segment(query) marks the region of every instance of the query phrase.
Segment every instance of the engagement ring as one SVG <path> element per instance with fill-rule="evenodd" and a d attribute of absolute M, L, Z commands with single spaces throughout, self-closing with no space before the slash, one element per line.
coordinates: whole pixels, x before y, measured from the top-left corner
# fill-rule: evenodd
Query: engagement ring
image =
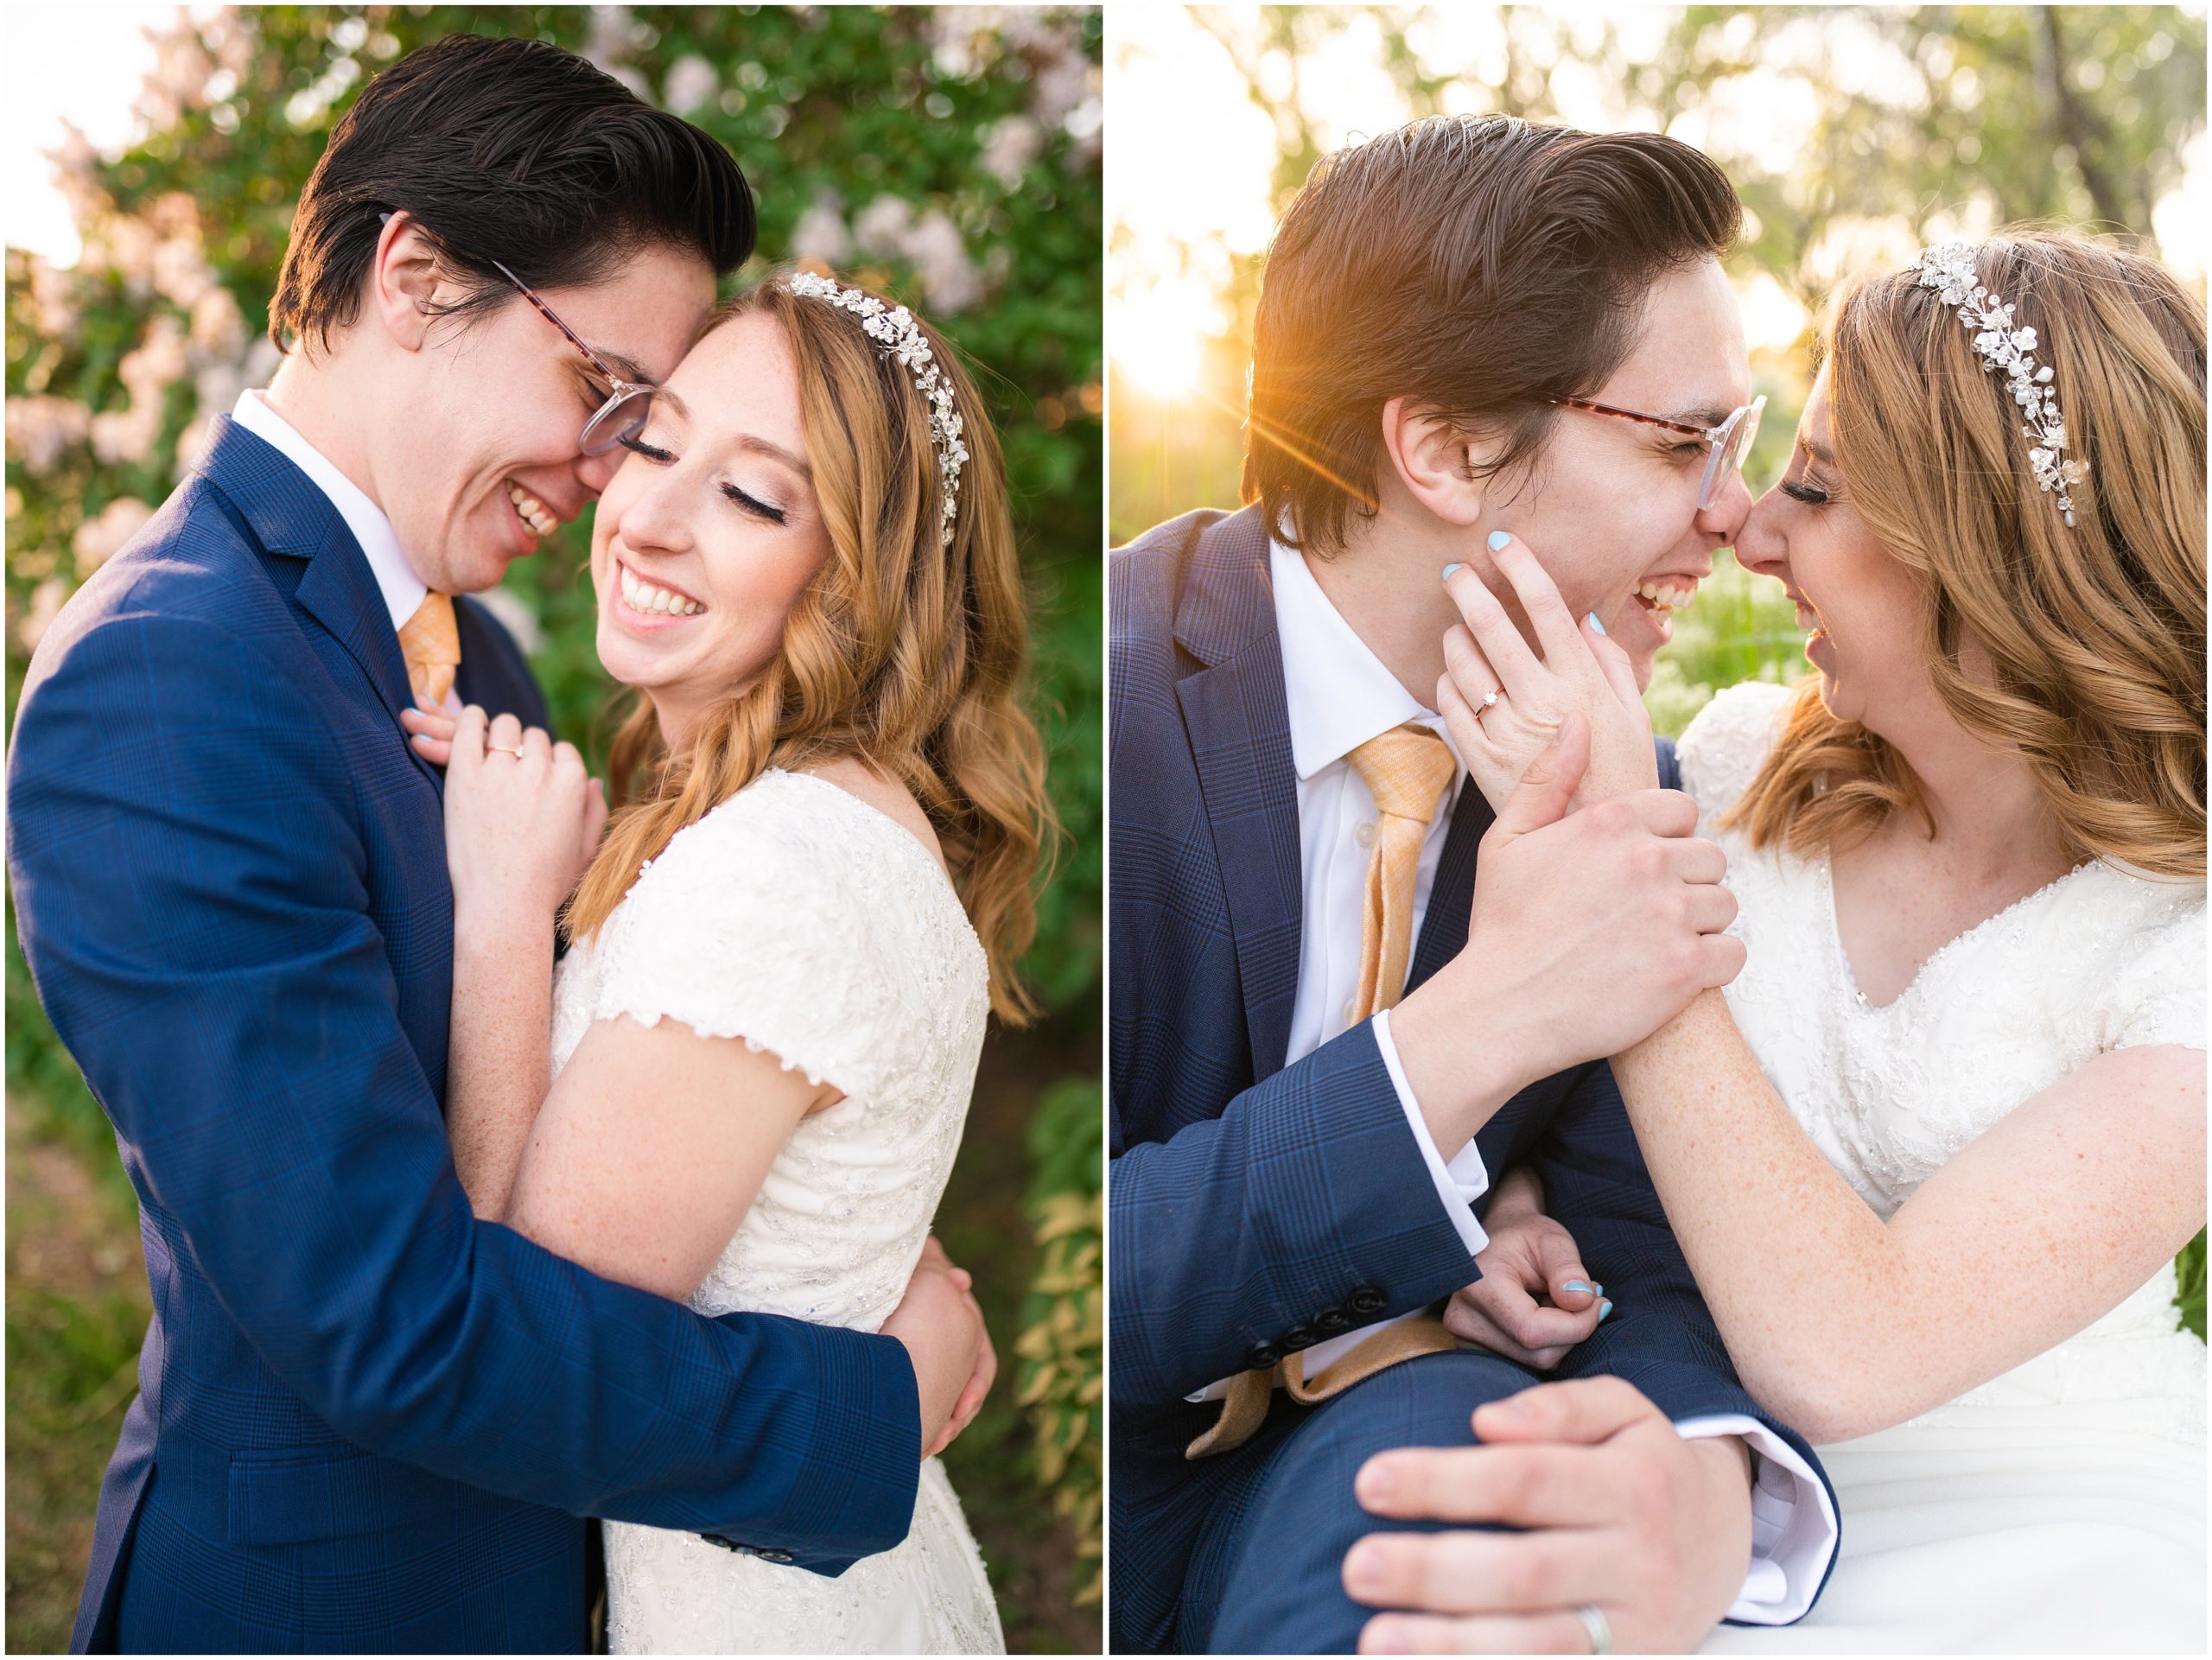
<path fill-rule="evenodd" d="M 487 744 L 486 748 L 487 753 L 498 753 L 512 755 L 518 759 L 523 758 L 524 753 L 521 747 Z"/>

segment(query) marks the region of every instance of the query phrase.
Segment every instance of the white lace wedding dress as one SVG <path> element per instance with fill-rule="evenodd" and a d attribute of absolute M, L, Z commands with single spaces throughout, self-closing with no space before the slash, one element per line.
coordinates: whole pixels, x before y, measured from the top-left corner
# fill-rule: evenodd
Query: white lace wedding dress
<path fill-rule="evenodd" d="M 2027 1364 L 1903 1425 L 1820 1451 L 1840 1500 L 1842 1546 L 1833 1577 L 1809 1617 L 1794 1627 L 1720 1627 L 1704 1652 L 2204 1652 L 2206 1350 L 2177 1324 L 2171 1265 L 2103 1318 Z M 1713 821 L 1743 792 L 1771 746 L 1793 694 L 1756 683 L 1723 690 L 1694 722 L 1680 744 L 1683 780 L 1700 806 L 1700 831 L 1726 848 L 1748 962 L 1726 995 L 1748 1044 L 1804 1130 L 1872 1208 L 1891 1215 L 1929 1174 L 2015 1107 L 2101 1052 L 2133 1044 L 2206 1045 L 2206 936 L 2203 883 L 2146 880 L 2101 864 L 2086 865 L 1961 935 L 1930 958 L 1893 1002 L 1872 1007 L 1857 992 L 1835 925 L 1827 860 L 1751 849 L 1740 831 L 1714 830 Z M 2065 1273 L 2063 1262 L 2023 1262 L 2023 1275 Z"/>
<path fill-rule="evenodd" d="M 556 976 L 551 1059 L 556 1075 L 593 1021 L 626 1014 L 649 1026 L 667 1016 L 707 1035 L 741 1039 L 845 1092 L 838 1104 L 804 1119 L 777 1157 L 734 1237 L 689 1303 L 703 1313 L 760 1311 L 873 1332 L 899 1302 L 953 1164 L 975 1077 L 988 1008 L 986 957 L 944 872 L 912 833 L 844 790 L 816 777 L 772 770 L 670 842 L 598 934 L 565 957 Z M 833 1577 L 737 1554 L 690 1534 L 608 1521 L 605 1525 L 610 1647 L 614 1653 L 1003 1652 L 1003 1638 L 979 1552 L 940 1464 L 924 1463 L 912 1530 L 903 1542 Z"/>

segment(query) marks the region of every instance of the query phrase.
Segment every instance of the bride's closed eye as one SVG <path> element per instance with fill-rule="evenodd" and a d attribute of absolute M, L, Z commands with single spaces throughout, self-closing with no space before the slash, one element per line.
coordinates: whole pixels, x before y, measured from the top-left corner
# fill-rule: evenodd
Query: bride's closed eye
<path fill-rule="evenodd" d="M 1831 499 L 1830 493 L 1813 481 L 1809 474 L 1796 480 L 1785 479 L 1779 487 L 1784 494 L 1805 505 L 1819 506 L 1827 504 Z"/>
<path fill-rule="evenodd" d="M 788 520 L 788 510 L 754 496 L 736 485 L 726 482 L 718 487 L 724 496 L 746 512 L 766 522 L 783 526 Z M 630 436 L 619 440 L 622 447 L 657 465 L 665 465 L 677 459 L 671 451 L 647 443 L 640 437 Z"/>

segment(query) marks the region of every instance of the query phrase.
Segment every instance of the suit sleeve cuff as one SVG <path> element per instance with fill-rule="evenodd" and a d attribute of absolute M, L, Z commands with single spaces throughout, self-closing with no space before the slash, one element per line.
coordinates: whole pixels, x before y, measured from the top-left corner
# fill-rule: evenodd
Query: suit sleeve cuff
<path fill-rule="evenodd" d="M 1809 1609 L 1826 1576 L 1840 1538 L 1838 1520 L 1828 1491 L 1798 1453 L 1774 1432 L 1749 1415 L 1721 1414 L 1679 1421 L 1675 1427 L 1684 1440 L 1729 1434 L 1742 1436 L 1752 1454 L 1752 1549 L 1743 1590 L 1725 1617 L 1732 1623 L 1784 1625 L 1801 1619 Z"/>
<path fill-rule="evenodd" d="M 1384 1066 L 1445 1212 L 1471 1257 L 1487 1249 L 1488 1238 L 1472 1208 L 1473 1202 L 1488 1191 L 1488 1173 L 1472 1140 L 1448 1164 L 1440 1154 L 1408 1081 L 1389 1029 L 1389 1009 L 1373 1015 L 1370 1027 Z"/>

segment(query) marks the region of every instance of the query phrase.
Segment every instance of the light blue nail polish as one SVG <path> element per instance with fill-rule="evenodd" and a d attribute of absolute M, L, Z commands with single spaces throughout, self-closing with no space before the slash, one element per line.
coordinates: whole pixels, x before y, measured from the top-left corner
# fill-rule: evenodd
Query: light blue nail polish
<path fill-rule="evenodd" d="M 1572 1280 L 1564 1283 L 1562 1289 L 1568 1292 L 1588 1294 L 1592 1293 L 1592 1287 L 1580 1280 Z"/>
<path fill-rule="evenodd" d="M 1513 540 L 1510 534 L 1503 531 L 1494 531 L 1488 535 L 1487 544 L 1491 552 L 1501 550 Z"/>
<path fill-rule="evenodd" d="M 1456 562 L 1444 566 L 1441 575 L 1443 579 L 1448 581 L 1452 575 L 1462 569 L 1463 565 L 1459 563 Z"/>
<path fill-rule="evenodd" d="M 1593 610 L 1586 614 L 1586 620 L 1592 630 L 1601 637 L 1605 637 L 1607 631 Z"/>
<path fill-rule="evenodd" d="M 1596 1284 L 1592 1287 L 1593 1294 L 1602 1297 L 1605 1289 L 1602 1284 Z"/>
<path fill-rule="evenodd" d="M 1599 1323 L 1601 1324 L 1610 1316 L 1614 1306 L 1611 1300 L 1601 1302 L 1599 1317 Z"/>

